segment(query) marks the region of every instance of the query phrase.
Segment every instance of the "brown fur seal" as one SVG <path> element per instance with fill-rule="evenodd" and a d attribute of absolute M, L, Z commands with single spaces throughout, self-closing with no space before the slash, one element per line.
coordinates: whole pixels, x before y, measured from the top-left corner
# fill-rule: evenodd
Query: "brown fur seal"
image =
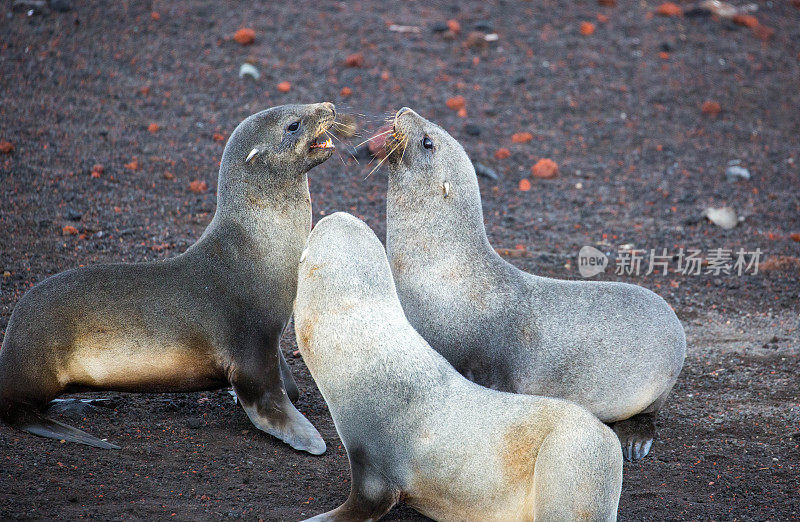
<path fill-rule="evenodd" d="M 479 384 L 505 391 L 564 398 L 584 406 L 617 431 L 626 460 L 640 459 L 648 453 L 654 437 L 654 420 L 682 369 L 686 349 L 683 327 L 669 305 L 656 294 L 639 286 L 619 283 L 556 280 L 525 273 L 499 257 L 489 243 L 484 227 L 480 194 L 474 168 L 460 144 L 444 130 L 405 107 L 394 116 L 394 137 L 388 141 L 390 171 L 387 201 L 387 249 L 401 302 L 410 321 L 420 334 L 461 373 Z"/>
<path fill-rule="evenodd" d="M 40 411 L 61 393 L 80 390 L 112 390 L 134 392 L 185 392 L 232 386 L 249 417 L 256 426 L 298 449 L 319 455 L 325 451 L 325 444 L 317 431 L 289 400 L 298 392 L 279 347 L 279 338 L 291 314 L 296 287 L 297 263 L 309 232 L 312 218 L 307 172 L 330 157 L 333 145 L 320 139 L 334 120 L 334 106 L 330 103 L 278 106 L 250 116 L 234 130 L 225 148 L 219 172 L 217 212 L 202 237 L 183 254 L 164 261 L 93 266 L 66 271 L 42 281 L 23 296 L 14 308 L 0 352 L 0 417 L 9 424 L 38 435 L 106 448 L 117 447 L 72 427 L 47 418 Z"/>
<path fill-rule="evenodd" d="M 406 319 L 395 289 L 387 257 L 376 235 L 362 222 L 349 214 L 337 213 L 321 220 L 312 231 L 300 265 L 295 321 L 298 346 L 328 406 L 351 463 L 351 494 L 342 506 L 311 520 L 377 520 L 401 500 L 435 520 L 615 520 L 622 482 L 622 454 L 614 433 L 586 410 L 564 400 L 506 393 L 488 389 L 466 380 L 414 330 Z"/>

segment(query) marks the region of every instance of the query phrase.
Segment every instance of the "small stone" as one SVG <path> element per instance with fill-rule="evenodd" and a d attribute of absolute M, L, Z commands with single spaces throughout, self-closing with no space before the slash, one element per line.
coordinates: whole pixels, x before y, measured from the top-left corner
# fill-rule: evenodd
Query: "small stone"
<path fill-rule="evenodd" d="M 51 9 L 58 12 L 69 12 L 72 8 L 72 2 L 69 0 L 50 0 L 49 4 Z"/>
<path fill-rule="evenodd" d="M 494 31 L 494 27 L 491 21 L 486 20 L 477 21 L 474 25 L 475 30 L 481 31 L 489 33 Z"/>
<path fill-rule="evenodd" d="M 202 427 L 203 423 L 202 419 L 198 418 L 191 418 L 187 420 L 187 424 L 189 428 L 193 429 L 197 429 L 201 427 Z"/>
<path fill-rule="evenodd" d="M 6 141 L 0 141 L 0 153 L 7 154 L 9 154 L 15 150 L 15 147 L 13 143 Z"/>
<path fill-rule="evenodd" d="M 78 233 L 78 229 L 73 226 L 69 225 L 65 225 L 67 226 L 62 227 L 62 234 L 65 235 L 77 235 Z"/>
<path fill-rule="evenodd" d="M 531 169 L 532 175 L 537 178 L 546 179 L 551 179 L 557 177 L 558 173 L 558 166 L 554 161 L 548 158 L 542 158 Z"/>
<path fill-rule="evenodd" d="M 461 27 L 460 23 L 456 20 L 452 19 L 447 21 L 447 26 L 450 31 L 455 34 L 459 34 L 461 31 Z"/>
<path fill-rule="evenodd" d="M 682 8 L 676 4 L 671 2 L 666 2 L 659 5 L 656 10 L 656 13 L 662 16 L 682 16 L 683 12 Z"/>
<path fill-rule="evenodd" d="M 284 93 L 288 93 L 291 89 L 291 83 L 287 81 L 284 81 L 277 84 L 277 90 L 280 92 Z"/>
<path fill-rule="evenodd" d="M 79 221 L 82 217 L 82 213 L 75 210 L 71 208 L 68 208 L 65 212 L 64 217 L 69 220 L 74 221 Z"/>
<path fill-rule="evenodd" d="M 513 81 L 514 84 L 516 85 L 520 85 L 526 82 L 528 80 L 527 79 L 524 75 L 520 75 L 516 77 L 515 77 Z"/>
<path fill-rule="evenodd" d="M 737 14 L 732 17 L 733 23 L 742 26 L 750 28 L 754 28 L 759 25 L 758 19 L 752 15 L 741 14 Z"/>
<path fill-rule="evenodd" d="M 212 135 L 212 139 L 217 142 L 222 142 L 226 140 L 226 138 L 223 134 L 216 132 Z"/>
<path fill-rule="evenodd" d="M 193 180 L 189 185 L 189 190 L 194 193 L 203 193 L 208 190 L 208 186 L 207 182 L 198 180 Z"/>
<path fill-rule="evenodd" d="M 519 190 L 525 192 L 530 190 L 531 189 L 531 185 L 530 181 L 526 178 L 522 178 L 524 179 L 521 179 L 518 185 Z"/>
<path fill-rule="evenodd" d="M 604 6 L 607 7 L 614 7 L 618 4 L 616 0 L 598 0 L 598 5 Z"/>
<path fill-rule="evenodd" d="M 140 166 L 137 158 L 133 158 L 130 162 L 125 164 L 124 167 L 129 170 L 138 170 Z"/>
<path fill-rule="evenodd" d="M 475 124 L 469 123 L 465 125 L 464 129 L 467 134 L 471 136 L 478 136 L 482 133 L 480 127 Z"/>
<path fill-rule="evenodd" d="M 352 90 L 350 87 L 344 86 L 340 91 L 340 95 L 343 97 L 348 97 L 352 94 Z"/>
<path fill-rule="evenodd" d="M 703 103 L 701 107 L 701 111 L 705 114 L 712 115 L 710 116 L 715 116 L 721 112 L 721 107 L 719 103 L 715 101 L 708 100 Z"/>
<path fill-rule="evenodd" d="M 732 208 L 728 207 L 716 208 L 710 207 L 705 210 L 704 215 L 714 224 L 724 229 L 733 229 L 738 223 L 738 218 L 736 213 Z"/>
<path fill-rule="evenodd" d="M 483 164 L 478 162 L 474 162 L 473 164 L 475 171 L 477 175 L 483 177 L 493 180 L 499 179 L 497 172 L 489 167 Z"/>
<path fill-rule="evenodd" d="M 467 36 L 464 42 L 464 46 L 471 49 L 475 49 L 479 50 L 488 48 L 489 44 L 484 33 L 477 31 L 471 31 Z"/>
<path fill-rule="evenodd" d="M 345 64 L 347 67 L 358 68 L 363 67 L 364 63 L 364 57 L 362 53 L 355 53 L 348 56 L 345 60 Z"/>
<path fill-rule="evenodd" d="M 159 131 L 160 130 L 160 126 L 156 123 L 152 123 L 148 125 L 148 131 L 153 134 Z"/>
<path fill-rule="evenodd" d="M 752 177 L 749 172 L 746 168 L 736 165 L 732 165 L 727 167 L 725 173 L 727 181 L 734 182 L 740 179 L 748 180 Z"/>
<path fill-rule="evenodd" d="M 593 23 L 585 21 L 580 24 L 580 34 L 586 36 L 593 34 L 595 31 L 595 26 Z"/>
<path fill-rule="evenodd" d="M 448 30 L 448 27 L 446 23 L 442 22 L 435 22 L 431 27 L 432 32 L 437 33 L 442 33 Z"/>
<path fill-rule="evenodd" d="M 511 154 L 508 148 L 500 148 L 495 152 L 494 157 L 499 160 L 505 159 L 509 157 L 510 157 Z"/>
<path fill-rule="evenodd" d="M 775 35 L 775 30 L 769 27 L 762 24 L 759 24 L 751 29 L 753 34 L 758 38 L 765 41 L 770 39 Z"/>
<path fill-rule="evenodd" d="M 255 31 L 250 28 L 241 28 L 234 33 L 234 40 L 241 45 L 250 45 L 254 43 L 255 39 Z"/>
<path fill-rule="evenodd" d="M 257 68 L 253 65 L 249 63 L 244 63 L 240 66 L 239 73 L 239 78 L 249 77 L 255 80 L 260 79 L 260 73 Z"/>
<path fill-rule="evenodd" d="M 464 96 L 457 96 L 449 98 L 446 102 L 446 106 L 452 110 L 458 111 L 465 108 L 466 102 Z"/>
<path fill-rule="evenodd" d="M 3 272 L 3 276 L 4 278 L 8 278 L 12 275 L 10 271 L 7 270 Z"/>
<path fill-rule="evenodd" d="M 533 135 L 529 132 L 520 132 L 512 135 L 512 143 L 525 143 L 530 141 L 533 139 Z"/>

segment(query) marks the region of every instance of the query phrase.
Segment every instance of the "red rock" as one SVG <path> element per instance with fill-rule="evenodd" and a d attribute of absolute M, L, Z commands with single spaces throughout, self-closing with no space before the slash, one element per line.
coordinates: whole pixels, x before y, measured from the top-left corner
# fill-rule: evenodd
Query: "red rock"
<path fill-rule="evenodd" d="M 506 148 L 500 148 L 495 152 L 494 156 L 495 158 L 500 160 L 508 158 L 511 154 L 509 150 Z"/>
<path fill-rule="evenodd" d="M 461 31 L 461 27 L 460 23 L 456 20 L 455 19 L 451 19 L 447 21 L 447 23 L 448 29 L 454 33 L 455 34 L 459 34 Z"/>
<path fill-rule="evenodd" d="M 195 180 L 189 183 L 189 190 L 194 193 L 205 193 L 208 189 L 208 185 L 205 181 Z"/>
<path fill-rule="evenodd" d="M 151 12 L 151 19 L 155 21 L 159 21 L 161 17 L 160 13 L 155 11 Z"/>
<path fill-rule="evenodd" d="M 597 17 L 598 22 L 602 23 L 606 23 L 609 22 L 610 18 L 607 15 L 603 14 L 597 14 L 596 19 Z"/>
<path fill-rule="evenodd" d="M 602 6 L 611 7 L 615 7 L 617 4 L 616 0 L 598 0 L 598 4 Z"/>
<path fill-rule="evenodd" d="M 755 16 L 742 14 L 738 14 L 733 16 L 732 20 L 735 24 L 743 26 L 750 28 L 753 28 L 759 25 L 758 19 Z"/>
<path fill-rule="evenodd" d="M 789 237 L 794 241 L 796 242 L 800 242 L 800 233 L 791 233 Z"/>
<path fill-rule="evenodd" d="M 104 171 L 104 166 L 101 164 L 96 164 L 92 167 L 90 175 L 93 178 L 100 178 Z"/>
<path fill-rule="evenodd" d="M 459 95 L 454 97 L 449 98 L 446 102 L 446 106 L 452 110 L 458 111 L 465 108 L 466 102 L 464 97 Z"/>
<path fill-rule="evenodd" d="M 580 25 L 580 34 L 587 36 L 593 34 L 595 31 L 595 26 L 593 23 L 584 21 Z"/>
<path fill-rule="evenodd" d="M 346 57 L 345 63 L 348 67 L 359 68 L 364 65 L 364 57 L 362 53 L 355 53 L 350 55 Z"/>
<path fill-rule="evenodd" d="M 519 190 L 525 192 L 525 191 L 529 191 L 531 189 L 531 185 L 530 181 L 526 178 L 524 178 L 520 180 L 519 185 Z"/>
<path fill-rule="evenodd" d="M 242 45 L 250 45 L 254 43 L 255 39 L 255 31 L 250 28 L 241 28 L 234 33 L 234 40 L 238 43 Z"/>
<path fill-rule="evenodd" d="M 287 81 L 284 81 L 277 84 L 277 88 L 279 92 L 286 93 L 290 91 L 291 89 L 291 83 Z"/>
<path fill-rule="evenodd" d="M 721 107 L 719 103 L 715 101 L 708 100 L 703 103 L 701 109 L 703 113 L 715 116 L 721 112 Z"/>
<path fill-rule="evenodd" d="M 0 153 L 9 154 L 15 150 L 15 146 L 10 142 L 6 141 L 0 141 Z"/>
<path fill-rule="evenodd" d="M 148 131 L 151 133 L 155 133 L 159 131 L 160 130 L 160 126 L 156 123 L 151 123 L 148 127 Z"/>
<path fill-rule="evenodd" d="M 346 86 L 341 89 L 340 94 L 341 96 L 346 97 L 350 96 L 352 93 L 352 89 L 349 87 Z"/>
<path fill-rule="evenodd" d="M 131 170 L 138 170 L 140 165 L 137 158 L 133 158 L 130 162 L 124 165 L 125 168 Z"/>
<path fill-rule="evenodd" d="M 76 227 L 69 225 L 67 225 L 62 228 L 62 234 L 65 235 L 77 235 L 78 231 Z"/>
<path fill-rule="evenodd" d="M 174 180 L 175 177 L 174 174 L 168 171 L 165 171 L 163 177 L 168 180 Z"/>
<path fill-rule="evenodd" d="M 221 142 L 225 141 L 226 139 L 225 135 L 215 132 L 212 137 L 214 141 Z"/>
<path fill-rule="evenodd" d="M 683 12 L 682 8 L 676 4 L 672 2 L 666 2 L 659 5 L 656 10 L 656 13 L 663 16 L 682 16 Z"/>
<path fill-rule="evenodd" d="M 558 174 L 558 166 L 552 159 L 544 158 L 538 161 L 531 169 L 532 175 L 537 178 L 548 179 L 555 178 Z"/>
<path fill-rule="evenodd" d="M 661 51 L 663 52 L 659 52 L 658 54 L 661 59 L 666 60 L 670 58 L 670 56 L 669 52 Z"/>
<path fill-rule="evenodd" d="M 461 118 L 466 118 L 468 114 L 466 109 L 464 106 L 457 111 L 457 116 Z"/>
<path fill-rule="evenodd" d="M 467 36 L 464 42 L 464 46 L 468 48 L 475 49 L 488 49 L 489 44 L 485 37 L 484 33 L 477 31 L 471 31 Z"/>
<path fill-rule="evenodd" d="M 512 143 L 525 143 L 530 141 L 533 139 L 533 135 L 529 132 L 519 132 L 512 135 Z"/>

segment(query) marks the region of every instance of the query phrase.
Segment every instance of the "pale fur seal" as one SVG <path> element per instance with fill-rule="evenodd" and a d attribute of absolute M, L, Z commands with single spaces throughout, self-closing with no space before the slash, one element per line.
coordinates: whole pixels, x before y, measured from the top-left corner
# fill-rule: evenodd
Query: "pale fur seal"
<path fill-rule="evenodd" d="M 661 297 L 640 286 L 619 283 L 556 280 L 525 273 L 501 258 L 489 244 L 484 227 L 480 193 L 474 168 L 460 144 L 444 130 L 405 107 L 394 116 L 394 135 L 387 143 L 390 167 L 387 201 L 387 249 L 400 300 L 413 327 L 462 374 L 480 384 L 504 391 L 564 398 L 584 406 L 606 423 L 613 423 L 627 460 L 641 459 L 649 452 L 655 432 L 654 420 L 682 369 L 686 349 L 684 329 L 673 311 Z"/>
<path fill-rule="evenodd" d="M 396 292 L 389 264 L 381 243 L 368 226 L 349 214 L 337 213 L 321 220 L 313 230 L 301 261 L 295 311 L 296 336 L 300 351 L 326 402 L 349 457 L 352 477 L 351 492 L 345 504 L 312 520 L 377 520 L 401 500 L 435 520 L 615 520 L 622 482 L 622 455 L 615 434 L 585 409 L 564 400 L 506 393 L 487 389 L 464 378 L 415 331 L 406 318 Z"/>
<path fill-rule="evenodd" d="M 224 150 L 218 177 L 218 200 L 216 214 L 200 239 L 183 254 L 164 261 L 93 266 L 60 273 L 39 283 L 20 299 L 13 311 L 0 352 L 0 417 L 7 423 L 34 434 L 106 448 L 118 448 L 80 430 L 52 420 L 40 413 L 50 400 L 63 393 L 82 389 L 145 392 L 182 392 L 214 389 L 232 385 L 249 418 L 258 428 L 277 437 L 297 449 L 321 455 L 326 445 L 312 424 L 291 404 L 290 396 L 297 397 L 297 388 L 279 348 L 279 338 L 291 315 L 297 280 L 297 262 L 309 233 L 312 219 L 307 172 L 330 157 L 333 144 L 321 138 L 334 120 L 334 105 L 327 103 L 275 107 L 248 117 L 234 130 Z"/>

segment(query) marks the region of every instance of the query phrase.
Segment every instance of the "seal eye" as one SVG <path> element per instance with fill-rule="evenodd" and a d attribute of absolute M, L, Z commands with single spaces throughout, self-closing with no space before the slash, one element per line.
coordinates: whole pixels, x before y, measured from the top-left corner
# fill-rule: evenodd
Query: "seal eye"
<path fill-rule="evenodd" d="M 296 132 L 299 128 L 300 124 L 299 120 L 294 122 L 288 125 L 287 130 L 289 132 Z"/>
<path fill-rule="evenodd" d="M 433 149 L 433 143 L 431 139 L 427 136 L 425 136 L 422 141 L 422 144 L 424 148 L 429 149 Z"/>

